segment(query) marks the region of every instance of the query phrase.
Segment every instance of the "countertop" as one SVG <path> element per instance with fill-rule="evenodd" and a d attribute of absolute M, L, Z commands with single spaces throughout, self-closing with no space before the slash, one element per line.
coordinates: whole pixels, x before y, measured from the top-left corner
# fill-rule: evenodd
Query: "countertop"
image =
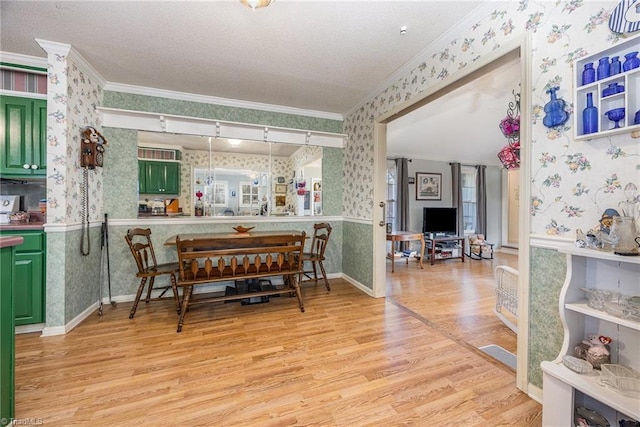
<path fill-rule="evenodd" d="M 41 221 L 28 221 L 30 222 L 18 223 L 14 223 L 12 222 L 4 224 L 0 224 L 0 231 L 11 230 L 15 231 L 28 230 L 44 230 L 45 222 Z"/>
<path fill-rule="evenodd" d="M 15 246 L 22 244 L 24 241 L 23 237 L 17 236 L 0 236 L 0 248 Z"/>
<path fill-rule="evenodd" d="M 24 230 L 44 230 L 44 226 L 46 222 L 45 216 L 38 212 L 34 211 L 30 211 L 30 220 L 27 222 L 12 222 L 0 224 L 0 231 L 9 230 L 13 230 L 17 231 Z"/>

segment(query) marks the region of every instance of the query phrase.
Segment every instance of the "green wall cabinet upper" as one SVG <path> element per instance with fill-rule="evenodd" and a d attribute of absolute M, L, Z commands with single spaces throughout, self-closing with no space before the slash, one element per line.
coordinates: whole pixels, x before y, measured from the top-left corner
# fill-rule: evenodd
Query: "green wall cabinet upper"
<path fill-rule="evenodd" d="M 41 231 L 8 231 L 1 231 L 1 235 L 17 235 L 23 237 L 24 243 L 16 248 L 14 268 L 15 269 L 14 298 L 13 308 L 16 326 L 40 323 L 44 323 L 44 301 L 46 252 L 45 247 L 45 234 Z"/>
<path fill-rule="evenodd" d="M 0 175 L 8 177 L 41 176 L 46 176 L 47 124 L 47 111 L 46 100 L 6 96 L 3 96 L 0 101 L 0 142 L 1 146 Z"/>
<path fill-rule="evenodd" d="M 180 194 L 180 164 L 176 162 L 171 162 L 149 161 L 139 160 L 139 194 Z"/>

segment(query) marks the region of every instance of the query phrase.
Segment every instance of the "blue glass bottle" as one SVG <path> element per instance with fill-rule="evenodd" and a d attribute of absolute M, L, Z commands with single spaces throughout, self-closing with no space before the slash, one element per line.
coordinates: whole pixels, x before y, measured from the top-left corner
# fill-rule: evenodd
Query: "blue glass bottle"
<path fill-rule="evenodd" d="M 600 58 L 599 61 L 597 68 L 597 80 L 601 80 L 606 78 L 610 76 L 610 67 L 609 58 L 605 56 L 605 57 Z"/>
<path fill-rule="evenodd" d="M 618 56 L 614 56 L 611 58 L 610 69 L 610 76 L 612 76 L 620 73 L 621 71 L 621 64 Z"/>
<path fill-rule="evenodd" d="M 593 100 L 592 93 L 587 93 L 587 107 L 583 111 L 583 134 L 587 134 L 594 133 L 598 131 L 598 109 L 593 104 Z"/>
<path fill-rule="evenodd" d="M 590 84 L 591 83 L 595 82 L 596 76 L 596 71 L 593 67 L 593 63 L 588 63 L 584 65 L 584 69 L 582 73 L 582 85 Z"/>
<path fill-rule="evenodd" d="M 638 51 L 634 51 L 626 54 L 625 55 L 625 61 L 623 64 L 623 71 L 627 71 L 640 67 L 640 59 L 636 56 L 638 55 Z"/>

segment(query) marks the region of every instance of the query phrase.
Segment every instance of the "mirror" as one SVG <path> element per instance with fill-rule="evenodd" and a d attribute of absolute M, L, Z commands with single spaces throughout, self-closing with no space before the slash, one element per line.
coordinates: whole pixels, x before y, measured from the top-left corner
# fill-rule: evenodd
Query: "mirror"
<path fill-rule="evenodd" d="M 166 149 L 171 148 L 181 150 L 180 184 L 179 205 L 183 215 L 213 216 L 322 215 L 322 147 L 296 144 L 227 139 L 140 131 L 138 135 L 138 147 Z"/>

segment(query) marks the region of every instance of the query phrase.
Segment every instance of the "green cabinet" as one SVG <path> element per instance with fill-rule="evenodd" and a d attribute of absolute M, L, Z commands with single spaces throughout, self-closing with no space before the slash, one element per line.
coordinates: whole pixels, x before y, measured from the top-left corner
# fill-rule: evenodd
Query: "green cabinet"
<path fill-rule="evenodd" d="M 180 194 L 180 164 L 176 162 L 169 162 L 151 161 L 139 160 L 139 194 Z"/>
<path fill-rule="evenodd" d="M 1 147 L 0 174 L 4 177 L 45 176 L 47 158 L 46 154 L 47 146 L 47 113 L 46 100 L 6 96 L 0 98 L 0 141 Z"/>
<path fill-rule="evenodd" d="M 9 425 L 3 420 L 11 420 L 14 416 L 15 401 L 14 397 L 15 383 L 14 367 L 15 365 L 15 341 L 13 305 L 13 284 L 16 276 L 14 271 L 15 255 L 15 246 L 0 247 L 0 368 L 0 426 Z"/>
<path fill-rule="evenodd" d="M 13 308 L 15 320 L 15 325 L 22 325 L 44 323 L 45 277 L 45 264 L 46 260 L 45 241 L 45 234 L 41 231 L 3 231 L 1 235 L 18 235 L 24 238 L 24 243 L 16 248 L 14 265 L 15 275 Z"/>

